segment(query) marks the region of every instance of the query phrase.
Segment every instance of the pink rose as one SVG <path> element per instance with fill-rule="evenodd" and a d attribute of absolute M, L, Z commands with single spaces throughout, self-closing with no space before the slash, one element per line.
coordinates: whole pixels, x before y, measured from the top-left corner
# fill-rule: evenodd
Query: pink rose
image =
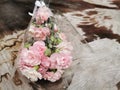
<path fill-rule="evenodd" d="M 43 75 L 43 78 L 46 80 L 50 80 L 48 81 L 54 82 L 60 79 L 62 74 L 63 74 L 63 71 L 62 70 L 58 70 L 54 73 L 55 72 L 45 72 L 47 73 Z"/>
<path fill-rule="evenodd" d="M 35 38 L 39 40 L 46 40 L 46 37 L 50 35 L 50 31 L 49 28 L 45 27 L 41 28 L 37 28 L 33 31 L 35 32 L 33 33 Z"/>
<path fill-rule="evenodd" d="M 68 68 L 71 64 L 72 60 L 72 57 L 69 55 L 64 54 L 60 53 L 55 53 L 53 54 L 52 54 L 50 58 L 51 62 L 51 64 L 50 68 L 54 68 L 52 69 L 57 68 L 64 69 Z"/>
<path fill-rule="evenodd" d="M 50 9 L 46 7 L 40 7 L 37 12 L 35 18 L 36 18 L 36 22 L 39 24 L 43 23 L 48 20 L 49 17 L 52 16 L 52 13 Z"/>

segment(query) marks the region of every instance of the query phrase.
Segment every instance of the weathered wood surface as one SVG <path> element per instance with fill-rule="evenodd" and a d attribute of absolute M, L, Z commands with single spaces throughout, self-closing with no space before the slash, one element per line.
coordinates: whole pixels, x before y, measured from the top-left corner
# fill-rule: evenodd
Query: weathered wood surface
<path fill-rule="evenodd" d="M 120 88 L 120 43 L 120 29 L 119 31 L 120 25 L 120 0 L 67 0 L 63 0 L 55 1 L 57 0 L 52 0 L 50 7 L 54 9 L 58 12 L 58 10 L 63 13 L 64 16 L 55 15 L 59 22 L 59 26 L 64 29 L 63 30 L 66 34 L 68 38 L 72 43 L 74 47 L 73 56 L 73 63 L 70 69 L 65 72 L 62 79 L 55 83 L 53 83 L 42 81 L 38 83 L 33 83 L 28 80 L 16 71 L 15 63 L 17 56 L 17 54 L 20 48 L 23 37 L 24 30 L 27 26 L 29 22 L 30 18 L 27 14 L 28 11 L 32 11 L 33 7 L 33 2 L 36 0 L 1 0 L 0 3 L 0 12 L 1 10 L 0 19 L 0 74 L 0 90 L 119 90 Z M 87 44 L 85 43 L 85 39 L 89 43 Z M 80 41 L 84 43 L 82 45 Z"/>

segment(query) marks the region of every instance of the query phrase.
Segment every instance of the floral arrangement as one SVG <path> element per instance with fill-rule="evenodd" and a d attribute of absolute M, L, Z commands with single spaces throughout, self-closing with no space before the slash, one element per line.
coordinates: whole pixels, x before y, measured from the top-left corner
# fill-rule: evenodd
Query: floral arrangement
<path fill-rule="evenodd" d="M 32 20 L 29 26 L 27 33 L 29 36 L 26 41 L 25 41 L 23 46 L 20 51 L 19 59 L 18 63 L 19 69 L 24 76 L 25 76 L 32 81 L 35 81 L 43 79 L 46 80 L 53 82 L 54 82 L 60 79 L 65 70 L 66 69 L 70 66 L 72 62 L 72 58 L 71 54 L 73 47 L 72 49 L 71 43 L 67 41 L 65 35 L 60 31 L 55 23 L 53 18 L 53 14 L 49 8 L 43 3 L 45 2 L 37 2 L 36 5 L 36 9 L 32 16 Z"/>

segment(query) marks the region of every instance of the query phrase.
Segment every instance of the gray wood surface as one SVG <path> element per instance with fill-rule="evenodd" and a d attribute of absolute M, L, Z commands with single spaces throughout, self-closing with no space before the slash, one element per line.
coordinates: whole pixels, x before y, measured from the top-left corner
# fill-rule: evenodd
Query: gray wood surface
<path fill-rule="evenodd" d="M 119 90 L 120 88 L 120 43 L 120 29 L 119 31 L 120 25 L 120 1 L 118 0 L 65 0 L 60 0 L 58 1 L 52 0 L 50 6 L 53 10 L 54 8 L 56 12 L 62 12 L 63 16 L 59 15 L 55 15 L 55 16 L 59 26 L 66 35 L 69 41 L 71 41 L 74 48 L 73 55 L 73 63 L 71 67 L 65 72 L 61 80 L 54 83 L 46 82 L 47 81 L 42 81 L 35 83 L 31 82 L 19 73 L 20 72 L 16 69 L 15 62 L 17 61 L 17 57 L 19 49 L 20 49 L 24 34 L 25 29 L 29 22 L 30 18 L 27 14 L 27 12 L 32 10 L 34 0 L 28 1 L 30 0 L 0 0 L 0 9 L 1 13 L 0 18 L 0 90 Z M 15 14 L 16 10 L 18 12 Z"/>

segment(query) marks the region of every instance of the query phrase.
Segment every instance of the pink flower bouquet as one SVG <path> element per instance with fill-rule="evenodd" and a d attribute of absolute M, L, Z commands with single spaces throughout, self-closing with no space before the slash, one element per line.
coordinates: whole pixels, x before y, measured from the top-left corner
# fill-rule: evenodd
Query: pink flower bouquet
<path fill-rule="evenodd" d="M 36 5 L 36 9 L 35 9 L 33 14 L 32 15 L 32 19 L 27 32 L 26 35 L 30 35 L 24 40 L 24 44 L 20 52 L 18 63 L 18 67 L 22 74 L 32 81 L 35 81 L 43 79 L 46 80 L 53 82 L 54 82 L 60 79 L 65 70 L 65 69 L 69 68 L 72 62 L 72 55 L 71 57 L 72 48 L 71 43 L 67 41 L 65 35 L 59 30 L 58 29 L 53 19 L 53 15 L 50 9 L 42 2 L 37 2 Z"/>

